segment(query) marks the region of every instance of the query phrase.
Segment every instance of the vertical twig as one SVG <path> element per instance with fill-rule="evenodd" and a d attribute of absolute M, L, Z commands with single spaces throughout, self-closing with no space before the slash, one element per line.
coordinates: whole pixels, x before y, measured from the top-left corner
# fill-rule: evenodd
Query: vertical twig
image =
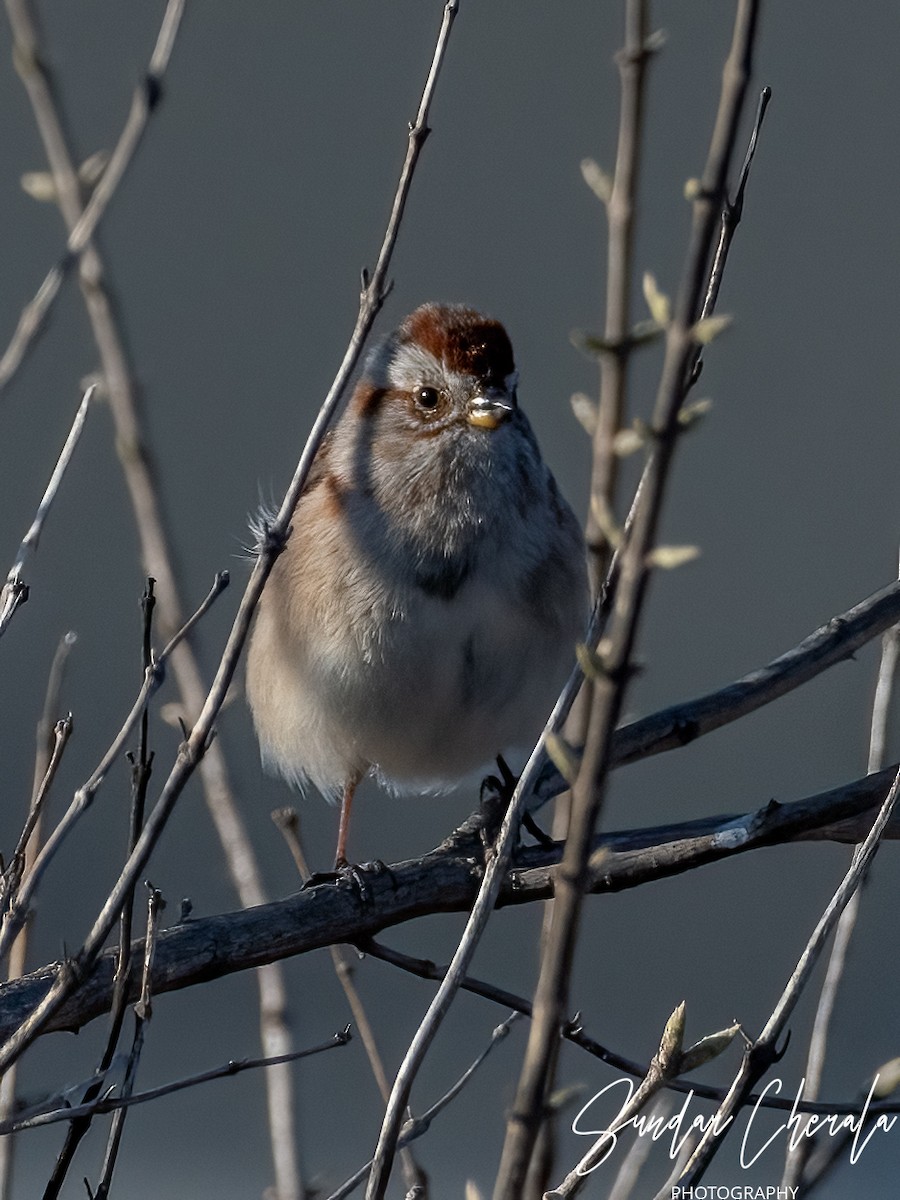
<path fill-rule="evenodd" d="M 617 151 L 612 184 L 606 204 L 608 230 L 607 249 L 606 309 L 603 339 L 604 349 L 600 357 L 600 392 L 596 428 L 593 435 L 593 461 L 586 538 L 591 555 L 590 566 L 594 592 L 599 588 L 608 568 L 609 546 L 597 518 L 598 506 L 614 512 L 619 459 L 614 450 L 614 438 L 624 422 L 629 361 L 634 347 L 630 339 L 634 235 L 647 67 L 654 50 L 648 42 L 648 0 L 625 0 L 625 43 L 616 56 L 621 82 L 621 96 Z"/>
<path fill-rule="evenodd" d="M 148 883 L 149 890 L 144 954 L 140 995 L 134 1007 L 135 1027 L 120 1096 L 127 1101 L 132 1095 L 148 1023 L 152 1016 L 151 980 L 158 932 L 160 914 L 165 905 L 161 892 Z M 118 1155 L 128 1111 L 127 1105 L 116 1110 L 113 1115 L 99 1183 L 92 1200 L 107 1200 Z"/>
<path fill-rule="evenodd" d="M 695 347 L 694 326 L 700 314 L 715 225 L 726 193 L 727 175 L 749 78 L 758 13 L 758 0 L 738 0 L 732 44 L 724 69 L 720 102 L 703 177 L 694 206 L 693 228 L 680 291 L 667 329 L 666 352 L 652 423 L 653 448 L 644 474 L 632 526 L 624 544 L 609 633 L 604 638 L 603 677 L 596 680 L 583 757 L 573 788 L 572 813 L 564 857 L 556 877 L 554 916 L 534 998 L 534 1015 L 519 1084 L 510 1117 L 494 1195 L 496 1200 L 517 1200 L 526 1177 L 535 1135 L 542 1119 L 547 1086 L 556 1059 L 560 1026 L 567 1012 L 570 971 L 577 937 L 591 842 L 609 770 L 611 740 L 626 691 L 633 648 L 649 580 L 652 550 L 679 429 L 678 417 L 689 382 Z"/>
<path fill-rule="evenodd" d="M 126 898 L 120 918 L 118 955 L 113 987 L 113 995 L 106 1044 L 96 1071 L 96 1081 L 86 1089 L 81 1102 L 88 1105 L 100 1094 L 116 1052 L 126 1011 L 131 961 L 131 942 L 134 890 Z M 153 755 L 148 746 L 149 715 L 146 705 L 140 717 L 137 756 L 129 751 L 127 756 L 132 765 L 132 799 L 127 854 L 132 851 L 142 826 L 146 795 L 152 769 Z M 54 1200 L 59 1194 L 78 1146 L 90 1128 L 92 1116 L 85 1116 L 71 1121 L 44 1193 L 44 1200 Z M 142 675 L 146 676 L 152 665 L 152 622 L 155 603 L 153 577 L 148 577 L 146 588 L 141 598 L 142 621 L 141 660 Z"/>
<path fill-rule="evenodd" d="M 592 593 L 596 595 L 609 568 L 612 550 L 598 516 L 603 512 L 611 522 L 615 512 L 620 460 L 614 449 L 614 439 L 625 420 L 629 366 L 634 345 L 630 337 L 634 239 L 647 67 L 654 51 L 649 40 L 649 0 L 625 0 L 624 43 L 616 56 L 620 79 L 620 106 L 616 158 L 611 187 L 605 177 L 600 192 L 607 218 L 607 264 L 603 352 L 600 356 L 600 390 L 592 441 L 592 467 L 585 535 L 589 554 L 588 565 Z M 592 699 L 592 682 L 585 680 L 568 720 L 566 734 L 571 744 L 583 746 Z M 552 1141 L 547 1130 L 532 1160 L 525 1195 L 539 1195 L 548 1184 Z M 566 792 L 555 800 L 551 836 L 562 842 L 566 837 L 570 815 L 570 796 Z M 552 920 L 553 900 L 545 903 L 542 921 L 541 948 L 545 947 Z"/>
<path fill-rule="evenodd" d="M 612 550 L 605 527 L 614 522 L 620 462 L 613 442 L 625 419 L 628 371 L 635 345 L 630 333 L 634 238 L 647 66 L 655 49 L 647 35 L 649 0 L 625 0 L 625 41 L 617 56 L 621 97 L 616 159 L 612 183 L 599 171 L 602 183 L 598 190 L 605 205 L 608 232 L 607 247 L 606 310 L 600 358 L 600 393 L 592 439 L 592 468 L 585 536 L 589 552 L 589 570 L 592 592 L 596 594 L 609 570 Z M 586 681 L 568 722 L 568 736 L 573 745 L 583 745 L 592 692 L 590 681 Z M 564 837 L 568 818 L 568 802 L 558 804 L 553 836 Z"/>
<path fill-rule="evenodd" d="M 756 117 L 733 199 L 726 197 L 722 208 L 719 240 L 710 272 L 706 293 L 701 311 L 701 317 L 707 317 L 714 311 L 724 274 L 724 270 L 731 244 L 742 217 L 746 189 L 766 111 L 772 95 L 769 86 L 762 88 L 758 101 Z"/>

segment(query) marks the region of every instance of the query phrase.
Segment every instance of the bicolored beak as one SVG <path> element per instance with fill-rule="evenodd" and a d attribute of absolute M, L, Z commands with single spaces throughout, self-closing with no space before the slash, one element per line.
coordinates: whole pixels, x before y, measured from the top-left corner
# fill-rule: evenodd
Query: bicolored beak
<path fill-rule="evenodd" d="M 470 401 L 467 414 L 468 423 L 478 428 L 494 430 L 515 411 L 515 402 L 505 390 L 498 389 L 485 389 L 485 393 L 477 395 Z"/>

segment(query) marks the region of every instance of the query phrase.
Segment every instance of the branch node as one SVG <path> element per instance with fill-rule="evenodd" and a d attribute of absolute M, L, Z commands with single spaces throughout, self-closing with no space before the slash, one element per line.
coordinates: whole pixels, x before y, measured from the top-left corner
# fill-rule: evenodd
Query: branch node
<path fill-rule="evenodd" d="M 152 113 L 162 99 L 163 93 L 162 81 L 158 74 L 148 71 L 143 80 L 144 97 L 148 108 L 148 112 Z"/>

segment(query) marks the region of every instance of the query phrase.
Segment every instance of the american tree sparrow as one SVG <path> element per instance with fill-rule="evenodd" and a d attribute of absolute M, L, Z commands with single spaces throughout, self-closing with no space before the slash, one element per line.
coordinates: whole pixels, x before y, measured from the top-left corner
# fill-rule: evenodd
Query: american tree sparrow
<path fill-rule="evenodd" d="M 351 799 L 360 780 L 371 771 L 388 787 L 427 791 L 445 787 L 508 749 L 533 745 L 567 675 L 589 609 L 584 546 L 580 526 L 541 456 L 529 422 L 516 403 L 517 374 L 509 338 L 500 323 L 465 307 L 427 304 L 416 310 L 371 354 L 350 403 L 323 444 L 294 515 L 294 529 L 263 593 L 247 659 L 247 692 L 265 766 L 299 787 L 309 780 L 330 799 L 342 798 L 337 857 L 344 864 Z"/>

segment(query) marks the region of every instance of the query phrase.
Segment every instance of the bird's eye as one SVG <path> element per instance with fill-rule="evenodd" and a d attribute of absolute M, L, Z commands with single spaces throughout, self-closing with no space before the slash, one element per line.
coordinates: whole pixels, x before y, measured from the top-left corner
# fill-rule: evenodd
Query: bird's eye
<path fill-rule="evenodd" d="M 415 390 L 414 397 L 417 405 L 421 410 L 432 411 L 437 407 L 440 399 L 440 393 L 435 387 L 420 387 Z"/>

